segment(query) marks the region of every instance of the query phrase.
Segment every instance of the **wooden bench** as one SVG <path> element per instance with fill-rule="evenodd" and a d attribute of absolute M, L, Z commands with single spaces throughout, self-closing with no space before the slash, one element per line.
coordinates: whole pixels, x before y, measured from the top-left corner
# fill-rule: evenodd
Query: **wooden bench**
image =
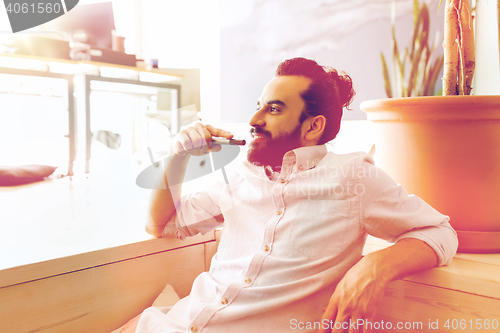
<path fill-rule="evenodd" d="M 82 332 L 109 333 L 152 304 L 167 283 L 172 285 L 181 298 L 189 294 L 192 282 L 198 274 L 208 269 L 211 257 L 215 253 L 220 230 L 203 236 L 197 236 L 184 241 L 168 239 L 156 239 L 13 268 L 0 271 L 0 332 L 10 332 L 77 333 Z M 469 254 L 458 254 L 449 266 L 428 270 L 390 284 L 378 312 L 378 318 L 371 324 L 379 327 L 376 332 L 473 332 L 480 331 L 489 332 L 500 331 L 500 326 L 494 331 L 495 319 L 498 326 L 500 319 L 500 254 L 477 255 Z M 370 238 L 365 249 L 366 253 L 388 246 L 385 242 Z M 407 327 L 402 329 L 395 329 L 398 322 Z M 484 327 L 482 331 L 474 329 L 480 324 Z M 389 321 L 393 329 L 386 329 Z M 490 329 L 484 328 L 489 323 Z"/>
<path fill-rule="evenodd" d="M 449 266 L 437 267 L 391 283 L 386 290 L 385 296 L 378 310 L 377 324 L 391 322 L 393 329 L 380 329 L 376 332 L 500 332 L 500 254 L 464 254 L 458 253 Z M 379 249 L 389 245 L 384 241 L 369 237 L 365 249 L 365 253 Z M 395 329 L 397 322 L 412 328 Z"/>

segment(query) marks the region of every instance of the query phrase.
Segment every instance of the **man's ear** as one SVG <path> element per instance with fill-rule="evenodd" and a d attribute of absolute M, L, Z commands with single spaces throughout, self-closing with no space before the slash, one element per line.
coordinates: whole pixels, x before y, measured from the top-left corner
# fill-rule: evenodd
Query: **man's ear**
<path fill-rule="evenodd" d="M 304 123 L 306 131 L 304 135 L 304 139 L 307 141 L 312 142 L 315 144 L 319 141 L 324 131 L 326 123 L 326 119 L 323 115 L 319 115 L 317 116 L 308 118 Z"/>

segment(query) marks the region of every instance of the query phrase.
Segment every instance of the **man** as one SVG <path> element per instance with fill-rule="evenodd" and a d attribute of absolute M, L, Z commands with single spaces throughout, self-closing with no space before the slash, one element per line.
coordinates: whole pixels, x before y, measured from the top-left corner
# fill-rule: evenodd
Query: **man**
<path fill-rule="evenodd" d="M 371 157 L 363 153 L 340 155 L 328 152 L 324 143 L 334 138 L 339 130 L 343 107 L 348 107 L 354 95 L 350 78 L 311 60 L 296 57 L 280 64 L 273 79 L 267 85 L 257 103 L 257 110 L 250 120 L 252 138 L 247 160 L 237 165 L 228 175 L 228 184 L 220 180 L 197 193 L 179 198 L 180 186 L 154 191 L 151 201 L 151 217 L 146 226 L 148 232 L 158 237 L 184 237 L 207 232 L 224 223 L 221 241 L 208 273 L 202 273 L 193 284 L 191 295 L 180 301 L 167 312 L 152 308 L 145 311 L 139 321 L 137 332 L 278 332 L 292 330 L 330 332 L 360 332 L 369 330 L 367 326 L 358 327 L 351 325 L 359 319 L 374 322 L 377 305 L 388 282 L 419 271 L 450 262 L 457 249 L 456 235 L 448 222 L 449 218 L 441 214 L 417 197 L 408 195 L 383 172 L 374 166 Z M 209 145 L 213 137 L 233 138 L 231 133 L 208 125 L 197 124 L 177 134 L 174 140 L 174 155 L 165 169 L 165 183 L 180 184 L 190 155 L 201 155 L 222 149 L 219 145 Z M 362 252 L 367 233 L 396 243 L 391 247 L 362 257 Z"/>

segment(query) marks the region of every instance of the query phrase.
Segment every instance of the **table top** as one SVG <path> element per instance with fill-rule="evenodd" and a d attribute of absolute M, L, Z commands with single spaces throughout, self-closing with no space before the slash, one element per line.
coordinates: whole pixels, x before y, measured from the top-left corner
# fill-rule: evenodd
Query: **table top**
<path fill-rule="evenodd" d="M 12 267 L 34 263 L 151 239 L 152 237 L 146 233 L 144 228 L 148 201 L 150 191 L 135 186 L 135 179 L 119 179 L 111 177 L 99 177 L 75 176 L 39 182 L 27 185 L 11 187 L 0 187 L 0 270 Z"/>

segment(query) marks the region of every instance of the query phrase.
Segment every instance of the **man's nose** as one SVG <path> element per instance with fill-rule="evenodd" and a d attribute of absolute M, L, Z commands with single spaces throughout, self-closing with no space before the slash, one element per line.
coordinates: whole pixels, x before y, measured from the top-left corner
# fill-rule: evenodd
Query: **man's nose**
<path fill-rule="evenodd" d="M 253 127 L 261 127 L 265 126 L 265 122 L 263 112 L 263 108 L 259 108 L 253 115 L 250 119 L 249 124 Z"/>

